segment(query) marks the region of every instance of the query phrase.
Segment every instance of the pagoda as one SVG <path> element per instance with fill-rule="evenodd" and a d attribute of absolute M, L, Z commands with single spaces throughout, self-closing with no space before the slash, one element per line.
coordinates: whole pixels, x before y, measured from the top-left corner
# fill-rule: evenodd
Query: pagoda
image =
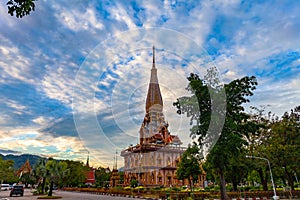
<path fill-rule="evenodd" d="M 117 151 L 114 159 L 114 164 L 110 179 L 110 187 L 115 187 L 119 186 L 120 182 L 120 179 L 119 172 L 117 168 Z"/>
<path fill-rule="evenodd" d="M 155 60 L 155 47 L 153 47 L 153 59 L 151 71 L 150 81 L 147 94 L 145 108 L 145 116 L 139 130 L 139 144 L 126 148 L 121 152 L 121 156 L 124 157 L 124 185 L 130 185 L 131 180 L 136 179 L 139 184 L 146 187 L 167 186 L 177 186 L 182 185 L 182 182 L 176 178 L 176 169 L 181 156 L 187 148 L 181 147 L 182 143 L 178 136 L 170 133 L 169 126 L 164 117 L 163 110 L 163 101 L 158 80 L 157 71 Z"/>

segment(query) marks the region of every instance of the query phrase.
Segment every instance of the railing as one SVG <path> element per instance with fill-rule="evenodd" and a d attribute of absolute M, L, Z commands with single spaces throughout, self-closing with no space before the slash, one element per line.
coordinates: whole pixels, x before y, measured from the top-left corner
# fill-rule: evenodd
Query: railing
<path fill-rule="evenodd" d="M 139 151 L 144 149 L 161 150 L 167 149 L 170 150 L 175 150 L 184 151 L 188 148 L 175 145 L 171 145 L 155 144 L 143 144 L 142 146 L 140 145 L 133 146 L 129 147 L 128 148 L 121 151 L 121 156 L 123 153 L 123 155 L 127 153 Z"/>

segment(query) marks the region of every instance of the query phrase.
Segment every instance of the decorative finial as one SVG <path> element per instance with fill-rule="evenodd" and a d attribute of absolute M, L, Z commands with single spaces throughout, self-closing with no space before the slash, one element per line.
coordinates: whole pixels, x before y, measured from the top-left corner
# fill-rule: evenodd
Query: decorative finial
<path fill-rule="evenodd" d="M 118 153 L 116 148 L 116 150 L 114 160 L 114 164 L 113 169 L 117 169 L 117 155 Z"/>
<path fill-rule="evenodd" d="M 88 153 L 86 165 L 87 166 L 89 167 L 89 150 Z"/>
<path fill-rule="evenodd" d="M 153 65 L 155 62 L 155 46 L 153 44 Z M 154 68 L 154 65 L 153 66 Z"/>

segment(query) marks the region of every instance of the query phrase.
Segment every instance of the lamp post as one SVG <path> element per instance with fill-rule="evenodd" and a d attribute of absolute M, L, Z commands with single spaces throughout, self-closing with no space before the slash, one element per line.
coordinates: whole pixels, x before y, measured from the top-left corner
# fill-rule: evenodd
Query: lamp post
<path fill-rule="evenodd" d="M 259 157 L 255 156 L 252 156 L 246 155 L 247 158 L 254 158 L 263 160 L 267 161 L 269 167 L 271 180 L 274 194 L 273 199 L 276 200 L 280 198 L 276 195 L 276 191 L 273 178 L 270 164 L 269 160 L 266 158 Z"/>

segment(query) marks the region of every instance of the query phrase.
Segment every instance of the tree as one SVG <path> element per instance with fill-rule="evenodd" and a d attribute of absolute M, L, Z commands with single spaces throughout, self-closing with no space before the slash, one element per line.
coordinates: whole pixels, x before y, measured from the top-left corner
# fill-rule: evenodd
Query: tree
<path fill-rule="evenodd" d="M 54 183 L 56 183 L 57 184 L 61 178 L 63 178 L 67 171 L 67 163 L 63 161 L 57 161 L 53 159 L 49 159 L 46 164 L 47 174 L 50 182 L 50 186 L 48 196 L 52 196 L 52 194 Z"/>
<path fill-rule="evenodd" d="M 86 179 L 86 173 L 88 169 L 86 168 L 85 164 L 79 161 L 66 160 L 65 162 L 67 163 L 67 169 L 69 169 L 69 173 L 64 176 L 61 183 L 59 183 L 59 185 L 60 187 L 65 186 L 78 187 L 78 186 L 83 184 Z"/>
<path fill-rule="evenodd" d="M 1 183 L 6 182 L 10 183 L 15 182 L 18 178 L 14 175 L 14 171 L 15 172 L 13 167 L 14 165 L 14 161 L 12 160 L 3 160 L 1 156 L 0 158 L 0 181 Z"/>
<path fill-rule="evenodd" d="M 223 128 L 220 133 L 211 133 L 212 137 L 220 136 L 218 140 L 206 158 L 206 162 L 210 162 L 213 167 L 217 170 L 220 178 L 220 183 L 221 199 L 228 199 L 226 188 L 224 173 L 228 167 L 231 159 L 238 156 L 242 147 L 247 144 L 244 138 L 251 130 L 251 128 L 248 123 L 249 115 L 244 112 L 243 104 L 250 101 L 247 97 L 252 96 L 257 84 L 256 78 L 253 76 L 249 77 L 247 76 L 233 81 L 223 87 L 219 85 L 213 69 L 208 72 L 208 80 L 201 80 L 197 74 L 191 74 L 188 78 L 189 84 L 187 89 L 192 93 L 192 97 L 181 97 L 173 104 L 178 108 L 178 113 L 187 115 L 191 120 L 191 138 L 198 138 L 198 146 L 203 149 L 205 146 L 205 139 L 208 134 L 210 123 L 219 124 L 218 117 L 212 115 L 213 111 L 219 113 L 220 116 L 226 116 Z M 222 106 L 215 102 L 217 99 L 222 105 L 222 99 L 216 98 L 212 101 L 213 97 L 217 97 L 224 87 L 226 94 L 226 110 L 222 109 Z M 198 102 L 199 109 L 191 109 L 192 105 L 196 98 Z"/>
<path fill-rule="evenodd" d="M 111 175 L 111 172 L 107 172 L 105 168 L 101 167 L 97 168 L 99 169 L 96 169 L 95 175 L 96 179 L 96 184 L 102 187 L 108 187 Z"/>
<path fill-rule="evenodd" d="M 240 154 L 239 154 L 235 157 L 231 157 L 229 161 L 229 163 L 225 173 L 226 180 L 230 181 L 232 183 L 233 189 L 234 191 L 238 191 L 238 184 L 245 181 L 244 180 L 247 178 L 247 172 L 249 168 L 248 165 L 249 164 L 248 160 L 249 159 L 245 160 L 245 155 L 246 155 L 244 150 L 242 150 Z"/>
<path fill-rule="evenodd" d="M 46 159 L 42 158 L 40 159 L 39 159 L 34 168 L 33 172 L 35 175 L 37 180 L 40 185 L 39 185 L 41 188 L 41 193 L 44 194 L 45 190 L 46 178 L 47 174 L 46 163 Z M 40 182 L 41 180 L 41 184 Z"/>
<path fill-rule="evenodd" d="M 272 124 L 271 129 L 271 137 L 268 139 L 266 149 L 270 156 L 269 159 L 277 169 L 277 171 L 281 171 L 280 168 L 283 169 L 284 175 L 287 178 L 288 184 L 291 188 L 291 190 L 294 190 L 294 182 L 295 174 L 299 173 L 300 159 L 300 106 L 296 106 L 290 113 L 285 112 L 281 119 Z"/>
<path fill-rule="evenodd" d="M 189 146 L 180 159 L 180 163 L 179 161 L 178 166 L 176 173 L 177 178 L 180 180 L 188 179 L 190 187 L 193 191 L 193 185 L 194 181 L 198 180 L 198 174 L 199 176 L 202 172 L 200 167 L 199 158 L 199 149 L 196 145 L 190 146 L 189 144 Z"/>
<path fill-rule="evenodd" d="M 275 173 L 275 177 L 281 178 L 284 184 L 286 178 L 292 190 L 294 189 L 294 181 L 295 174 L 299 173 L 300 157 L 300 133 L 299 131 L 300 105 L 289 112 L 287 112 L 280 118 L 270 112 L 266 115 L 263 113 L 265 108 L 261 109 L 254 108 L 257 112 L 257 114 L 252 115 L 252 119 L 258 124 L 263 124 L 263 128 L 259 129 L 258 134 L 252 135 L 249 141 L 249 154 L 260 157 L 266 158 L 270 161 L 271 167 Z M 267 184 L 270 179 L 269 170 L 267 163 L 261 160 L 257 160 L 249 165 L 258 172 L 264 190 L 268 190 Z"/>
<path fill-rule="evenodd" d="M 12 16 L 14 16 L 15 13 L 17 18 L 21 18 L 25 16 L 30 14 L 30 12 L 35 10 L 35 1 L 38 1 L 36 0 L 9 0 L 7 3 L 8 9 L 8 13 Z"/>
<path fill-rule="evenodd" d="M 266 147 L 268 144 L 268 140 L 271 134 L 270 129 L 271 125 L 279 118 L 270 112 L 265 115 L 266 107 L 268 106 L 261 105 L 259 108 L 251 106 L 250 117 L 251 122 L 253 127 L 257 127 L 247 138 L 248 145 L 247 150 L 247 154 L 253 156 L 267 158 L 269 158 L 268 154 L 270 154 L 266 151 Z M 268 163 L 263 160 L 259 159 L 252 160 L 248 164 L 249 168 L 256 171 L 259 177 L 261 185 L 263 186 L 263 190 L 268 191 L 268 181 L 270 178 Z M 254 174 L 253 171 L 249 170 L 251 174 Z"/>

